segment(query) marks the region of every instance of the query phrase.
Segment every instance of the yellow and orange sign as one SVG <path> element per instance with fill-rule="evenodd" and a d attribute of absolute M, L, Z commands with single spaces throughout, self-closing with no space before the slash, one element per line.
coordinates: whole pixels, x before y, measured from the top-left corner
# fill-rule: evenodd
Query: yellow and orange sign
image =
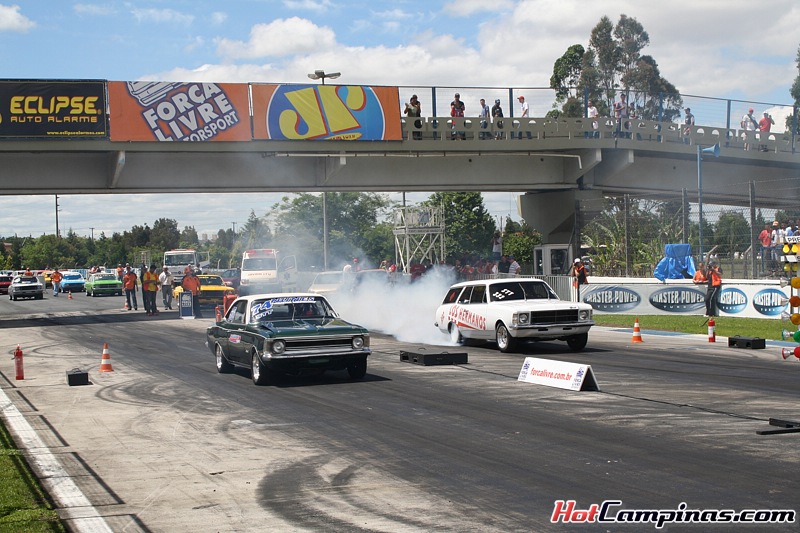
<path fill-rule="evenodd" d="M 250 125 L 248 88 L 246 84 L 162 82 L 108 82 L 110 121 L 110 136 L 112 141 L 248 141 L 252 138 Z"/>
<path fill-rule="evenodd" d="M 401 140 L 401 124 L 398 88 L 394 87 L 349 86 L 341 85 L 289 85 L 253 84 L 251 88 L 253 115 L 253 139 L 290 140 Z"/>

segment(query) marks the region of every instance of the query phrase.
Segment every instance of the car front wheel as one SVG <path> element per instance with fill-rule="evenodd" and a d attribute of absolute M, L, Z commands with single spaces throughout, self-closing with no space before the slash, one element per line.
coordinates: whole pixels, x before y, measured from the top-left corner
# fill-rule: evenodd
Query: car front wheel
<path fill-rule="evenodd" d="M 348 366 L 347 369 L 349 375 L 351 379 L 356 380 L 362 379 L 366 375 L 367 369 L 367 361 L 368 360 L 364 359 Z"/>
<path fill-rule="evenodd" d="M 233 369 L 232 365 L 228 362 L 224 355 L 223 351 L 220 345 L 217 343 L 215 351 L 216 366 L 218 373 L 230 373 Z"/>
<path fill-rule="evenodd" d="M 252 370 L 251 375 L 254 384 L 259 386 L 274 383 L 274 376 L 273 372 L 263 365 L 258 354 L 257 350 L 254 350 L 252 354 L 251 365 Z"/>
<path fill-rule="evenodd" d="M 578 335 L 572 336 L 566 339 L 567 344 L 572 351 L 580 351 L 584 349 L 588 341 L 588 333 L 584 333 Z"/>
<path fill-rule="evenodd" d="M 501 352 L 506 353 L 514 349 L 516 343 L 514 337 L 510 333 L 507 328 L 503 323 L 499 323 L 496 328 L 496 340 L 498 347 Z"/>

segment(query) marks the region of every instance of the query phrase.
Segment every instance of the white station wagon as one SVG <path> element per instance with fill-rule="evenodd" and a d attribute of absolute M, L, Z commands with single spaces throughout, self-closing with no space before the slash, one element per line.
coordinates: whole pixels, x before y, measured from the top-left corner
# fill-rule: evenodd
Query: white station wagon
<path fill-rule="evenodd" d="M 548 284 L 541 280 L 528 278 L 506 278 L 465 282 L 452 285 L 436 312 L 435 324 L 441 331 L 449 334 L 452 341 L 461 344 L 465 339 L 484 340 L 495 340 L 501 352 L 513 350 L 518 339 L 541 340 L 565 340 L 572 351 L 580 351 L 587 345 L 588 331 L 594 325 L 591 306 L 583 303 L 561 301 Z"/>

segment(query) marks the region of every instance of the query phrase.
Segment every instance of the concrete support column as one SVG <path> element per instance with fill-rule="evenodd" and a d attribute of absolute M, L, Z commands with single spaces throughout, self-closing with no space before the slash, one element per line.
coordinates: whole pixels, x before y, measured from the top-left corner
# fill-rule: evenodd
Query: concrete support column
<path fill-rule="evenodd" d="M 596 190 L 565 190 L 559 191 L 533 192 L 518 196 L 518 212 L 530 227 L 542 232 L 543 244 L 558 244 L 569 243 L 574 232 L 576 202 L 581 202 L 585 200 L 597 200 L 590 203 L 593 207 L 602 207 L 602 191 Z M 594 212 L 595 208 L 588 211 Z"/>

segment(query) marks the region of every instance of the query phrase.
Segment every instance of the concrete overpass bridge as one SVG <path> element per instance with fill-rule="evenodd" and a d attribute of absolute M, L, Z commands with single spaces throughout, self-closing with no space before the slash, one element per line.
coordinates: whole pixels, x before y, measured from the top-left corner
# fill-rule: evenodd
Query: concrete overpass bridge
<path fill-rule="evenodd" d="M 761 134 L 728 128 L 693 126 L 686 132 L 681 124 L 633 120 L 617 131 L 613 119 L 602 119 L 596 128 L 586 119 L 504 118 L 481 129 L 478 118 L 425 117 L 402 121 L 402 141 L 344 141 L 154 142 L 114 142 L 107 140 L 5 140 L 0 143 L 0 195 L 56 194 L 229 192 L 412 191 L 506 191 L 526 193 L 519 198 L 519 214 L 549 242 L 566 242 L 572 230 L 576 200 L 623 194 L 673 197 L 684 189 L 695 199 L 698 191 L 698 148 L 720 144 L 720 157 L 705 155 L 702 165 L 704 202 L 731 205 L 750 205 L 757 189 L 756 207 L 797 207 L 795 196 L 775 194 L 777 180 L 800 181 L 800 155 L 795 152 L 795 139 L 781 134 Z M 452 131 L 464 132 L 465 140 L 452 140 Z"/>

